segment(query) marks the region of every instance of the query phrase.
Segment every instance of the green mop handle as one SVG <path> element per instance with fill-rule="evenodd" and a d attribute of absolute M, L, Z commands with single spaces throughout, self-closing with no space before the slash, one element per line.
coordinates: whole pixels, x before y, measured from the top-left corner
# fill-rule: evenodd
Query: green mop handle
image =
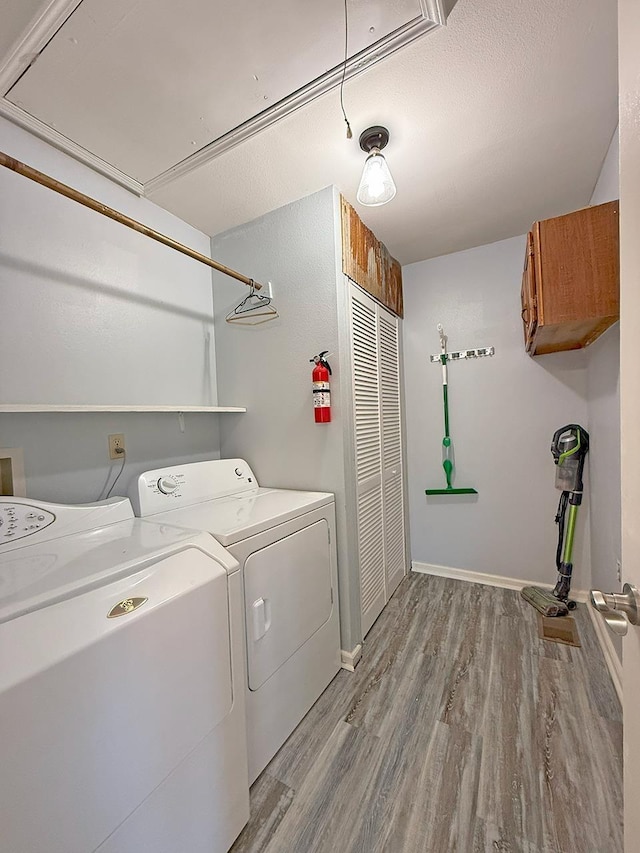
<path fill-rule="evenodd" d="M 441 346 L 441 354 L 440 358 L 442 366 L 443 397 L 444 417 L 444 429 L 445 433 L 442 444 L 442 463 L 445 474 L 447 485 L 447 489 L 452 489 L 452 481 L 454 466 L 453 446 L 449 431 L 448 388 L 448 377 L 446 341 L 442 326 L 438 323 L 438 330 L 440 334 Z"/>
<path fill-rule="evenodd" d="M 569 514 L 567 526 L 567 530 L 564 545 L 562 556 L 562 563 L 566 565 L 572 565 L 572 554 L 575 535 L 576 522 L 577 518 L 578 506 L 570 503 L 569 508 Z"/>

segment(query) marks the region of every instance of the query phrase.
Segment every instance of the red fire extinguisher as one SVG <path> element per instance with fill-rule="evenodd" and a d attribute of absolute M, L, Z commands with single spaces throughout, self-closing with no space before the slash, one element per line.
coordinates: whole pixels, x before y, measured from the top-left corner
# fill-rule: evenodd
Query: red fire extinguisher
<path fill-rule="evenodd" d="M 331 374 L 331 368 L 325 357 L 329 351 L 323 351 L 309 360 L 315 365 L 312 374 L 314 415 L 316 423 L 329 423 L 331 419 L 330 386 L 329 378 Z"/>

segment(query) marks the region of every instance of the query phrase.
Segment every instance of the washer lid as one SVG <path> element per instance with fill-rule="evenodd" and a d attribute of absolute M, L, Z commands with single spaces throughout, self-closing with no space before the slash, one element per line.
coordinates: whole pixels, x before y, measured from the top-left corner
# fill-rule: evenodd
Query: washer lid
<path fill-rule="evenodd" d="M 0 623 L 78 595 L 90 589 L 100 587 L 141 570 L 162 558 L 190 547 L 196 547 L 208 554 L 229 573 L 238 569 L 238 562 L 208 534 L 201 534 L 178 527 L 131 519 L 79 534 L 39 543 L 0 554 Z"/>
<path fill-rule="evenodd" d="M 118 497 L 92 503 L 71 505 L 47 502 L 27 498 L 8 496 L 0 496 L 0 555 L 15 549 L 30 546 L 37 543 L 85 532 L 110 524 L 135 518 L 130 501 L 126 498 Z"/>
<path fill-rule="evenodd" d="M 207 531 L 226 547 L 304 514 L 334 501 L 334 495 L 330 493 L 260 488 L 234 495 L 154 515 L 153 521 L 165 521 L 171 524 Z"/>

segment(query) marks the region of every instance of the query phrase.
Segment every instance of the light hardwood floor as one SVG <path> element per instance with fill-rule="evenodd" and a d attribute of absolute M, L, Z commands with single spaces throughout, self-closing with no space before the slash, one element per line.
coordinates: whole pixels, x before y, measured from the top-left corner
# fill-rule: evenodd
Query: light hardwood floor
<path fill-rule="evenodd" d="M 622 712 L 585 606 L 576 611 L 583 648 L 573 648 L 538 640 L 535 613 L 516 592 L 412 573 L 403 582 L 366 639 L 362 661 L 354 673 L 340 672 L 251 789 L 251 819 L 232 849 L 233 853 L 622 853 Z"/>

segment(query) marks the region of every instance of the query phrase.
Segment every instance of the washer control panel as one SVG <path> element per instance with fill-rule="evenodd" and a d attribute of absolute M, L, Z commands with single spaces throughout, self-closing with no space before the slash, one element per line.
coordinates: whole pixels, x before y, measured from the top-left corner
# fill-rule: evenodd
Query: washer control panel
<path fill-rule="evenodd" d="M 54 522 L 56 518 L 55 514 L 41 507 L 22 503 L 1 503 L 0 508 L 0 545 L 29 536 L 47 527 Z"/>
<path fill-rule="evenodd" d="M 171 475 L 162 475 L 157 481 L 157 487 L 160 492 L 165 495 L 169 495 L 177 491 L 180 487 L 180 483 L 178 477 Z"/>
<path fill-rule="evenodd" d="M 136 513 L 142 517 L 182 506 L 186 506 L 225 496 L 240 494 L 259 487 L 255 477 L 247 461 L 240 459 L 206 461 L 174 466 L 170 468 L 152 470 L 140 475 L 130 490 L 130 496 Z"/>

